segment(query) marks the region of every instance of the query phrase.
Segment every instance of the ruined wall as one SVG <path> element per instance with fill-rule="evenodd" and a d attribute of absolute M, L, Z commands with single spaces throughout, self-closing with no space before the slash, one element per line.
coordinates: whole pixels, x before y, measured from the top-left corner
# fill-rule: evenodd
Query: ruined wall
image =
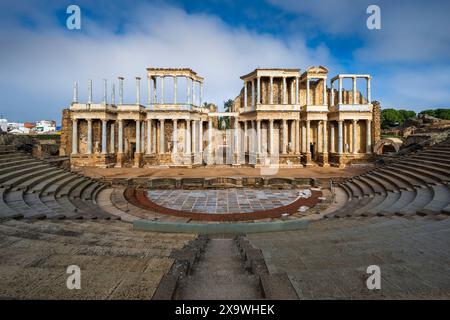
<path fill-rule="evenodd" d="M 372 145 L 375 145 L 381 138 L 381 109 L 380 102 L 378 101 L 373 101 L 373 111 L 372 132 L 372 141 L 373 141 Z"/>
<path fill-rule="evenodd" d="M 62 113 L 61 130 L 61 135 L 60 146 L 59 150 L 60 156 L 69 156 L 71 152 L 72 148 L 72 130 L 71 111 L 68 109 L 64 109 Z"/>

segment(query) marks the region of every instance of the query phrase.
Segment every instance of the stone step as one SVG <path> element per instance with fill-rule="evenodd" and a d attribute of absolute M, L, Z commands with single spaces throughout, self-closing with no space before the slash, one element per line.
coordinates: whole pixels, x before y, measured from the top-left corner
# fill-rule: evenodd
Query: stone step
<path fill-rule="evenodd" d="M 442 168 L 437 166 L 433 164 L 432 165 L 428 164 L 424 164 L 414 160 L 403 160 L 398 163 L 405 164 L 408 166 L 417 167 L 421 169 L 435 173 L 439 175 L 450 177 L 450 169 Z"/>
<path fill-rule="evenodd" d="M 65 185 L 71 182 L 80 178 L 80 176 L 76 174 L 71 174 L 71 175 L 63 177 L 63 178 L 56 180 L 52 183 L 45 186 L 40 190 L 40 194 L 42 195 L 53 194 L 59 191 L 60 188 Z"/>
<path fill-rule="evenodd" d="M 385 211 L 390 207 L 397 201 L 398 201 L 401 195 L 401 193 L 400 192 L 396 193 L 392 192 L 388 192 L 384 200 L 381 202 L 376 206 L 367 211 L 370 214 L 376 214 L 380 212 Z"/>
<path fill-rule="evenodd" d="M 351 195 L 352 193 L 353 197 L 360 198 L 363 196 L 363 192 L 359 186 L 358 184 L 353 181 L 349 179 L 343 184 L 346 186 L 351 190 Z"/>
<path fill-rule="evenodd" d="M 394 186 L 394 192 L 397 191 L 404 189 L 405 190 L 409 188 L 410 188 L 410 186 L 402 181 L 397 179 L 391 175 L 384 172 L 377 170 L 375 170 L 369 173 L 371 174 L 369 175 L 379 178 L 379 180 L 384 180 L 388 182 L 392 185 Z"/>
<path fill-rule="evenodd" d="M 375 193 L 375 191 L 371 184 L 367 183 L 367 181 L 359 179 L 359 177 L 354 177 L 353 179 L 352 177 L 352 182 L 358 185 L 361 190 L 362 190 L 362 194 L 365 196 L 373 196 Z"/>
<path fill-rule="evenodd" d="M 391 175 L 397 179 L 403 181 L 406 185 L 410 186 L 406 189 L 411 191 L 414 187 L 424 185 L 426 184 L 426 181 L 420 178 L 420 176 L 413 174 L 409 172 L 408 171 L 399 173 L 398 171 L 385 168 L 379 168 L 380 171 L 386 174 Z"/>
<path fill-rule="evenodd" d="M 450 191 L 448 187 L 444 185 L 435 185 L 437 186 L 432 186 L 433 190 L 433 198 L 423 209 L 423 210 L 427 210 L 439 212 L 449 205 L 450 203 Z"/>
<path fill-rule="evenodd" d="M 371 201 L 366 204 L 363 206 L 361 206 L 355 210 L 354 214 L 357 216 L 367 212 L 371 210 L 373 208 L 377 206 L 382 202 L 384 201 L 387 195 L 388 194 L 384 193 L 382 194 L 375 194 Z"/>
<path fill-rule="evenodd" d="M 114 190 L 113 188 L 105 188 L 98 193 L 97 198 L 97 203 L 102 210 L 112 215 L 119 216 L 122 221 L 131 222 L 139 219 L 141 219 L 135 216 L 118 209 L 112 202 L 111 200 L 111 196 Z"/>
<path fill-rule="evenodd" d="M 431 157 L 432 156 L 417 155 L 412 157 L 408 159 L 415 161 L 416 161 L 434 166 L 450 169 L 450 159 Z"/>
<path fill-rule="evenodd" d="M 0 188 L 0 218 L 19 218 L 23 217 L 23 215 L 17 212 L 8 206 L 4 200 L 4 194 L 6 190 L 6 188 Z"/>
<path fill-rule="evenodd" d="M 423 184 L 420 185 L 429 184 L 434 184 L 438 182 L 434 179 L 429 177 L 429 176 L 417 171 L 418 170 L 414 170 L 414 168 L 408 168 L 401 166 L 389 166 L 388 168 L 393 171 L 395 171 L 399 173 L 399 174 L 403 174 L 410 177 L 415 178 L 420 181 L 423 181 Z"/>
<path fill-rule="evenodd" d="M 24 189 L 28 192 L 37 192 L 43 189 L 47 185 L 53 182 L 53 181 L 58 180 L 71 174 L 70 172 L 59 169 L 55 169 L 55 170 L 47 174 L 39 176 L 24 182 L 16 186 L 16 187 L 20 189 Z"/>
<path fill-rule="evenodd" d="M 19 188 L 18 185 L 24 184 L 26 185 L 35 179 L 41 177 L 46 174 L 54 172 L 55 168 L 49 167 L 43 167 L 40 169 L 38 169 L 21 175 L 8 180 L 2 183 L 3 186 L 11 188 L 23 189 L 25 188 Z"/>
<path fill-rule="evenodd" d="M 367 184 L 371 186 L 371 187 L 374 191 L 374 193 L 383 194 L 387 193 L 386 192 L 386 190 L 383 185 L 376 180 L 370 179 L 363 175 L 362 175 L 355 177 L 358 179 L 365 182 Z"/>
<path fill-rule="evenodd" d="M 434 184 L 444 182 L 449 180 L 449 176 L 448 175 L 444 175 L 433 172 L 428 169 L 424 169 L 420 167 L 411 165 L 410 164 L 407 168 L 408 171 L 417 173 L 423 176 L 423 177 L 427 177 L 433 180 L 434 180 Z M 405 166 L 401 164 L 395 164 L 395 163 L 390 165 L 390 167 L 396 170 L 399 168 L 405 168 Z"/>
<path fill-rule="evenodd" d="M 7 173 L 4 173 L 0 175 L 0 183 L 2 184 L 7 181 L 18 176 L 20 176 L 27 173 L 32 172 L 39 169 L 46 168 L 46 164 L 39 164 L 39 163 L 35 165 L 29 165 L 25 167 L 18 169 L 14 169 Z"/>
<path fill-rule="evenodd" d="M 417 192 L 416 190 L 412 191 L 402 190 L 400 193 L 400 198 L 391 206 L 383 210 L 386 212 L 394 214 L 396 212 L 401 210 L 407 206 L 414 201 L 415 197 L 417 196 Z"/>
<path fill-rule="evenodd" d="M 416 196 L 412 202 L 408 205 L 402 209 L 397 212 L 396 214 L 401 215 L 415 215 L 418 210 L 420 210 L 430 203 L 430 202 L 433 198 L 434 194 L 433 193 L 433 189 L 430 187 L 425 187 L 423 188 L 417 188 L 416 191 L 417 192 Z"/>

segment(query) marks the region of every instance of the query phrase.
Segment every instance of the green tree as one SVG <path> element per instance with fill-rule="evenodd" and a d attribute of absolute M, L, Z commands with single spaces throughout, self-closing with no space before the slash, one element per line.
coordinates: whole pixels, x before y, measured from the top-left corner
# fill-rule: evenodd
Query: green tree
<path fill-rule="evenodd" d="M 426 114 L 437 118 L 446 120 L 450 120 L 450 109 L 439 108 L 437 109 L 427 109 L 420 112 L 420 114 Z"/>
<path fill-rule="evenodd" d="M 219 117 L 218 121 L 220 122 L 218 124 L 219 130 L 223 130 L 231 128 L 230 123 L 230 118 L 228 117 Z M 224 101 L 224 111 L 227 112 L 232 112 L 233 102 L 233 100 L 231 99 L 227 99 L 229 100 Z M 223 128 L 222 125 L 223 120 L 225 120 L 226 126 L 226 128 Z"/>
<path fill-rule="evenodd" d="M 409 110 L 400 110 L 389 108 L 387 109 L 383 109 L 381 113 L 382 122 L 381 126 L 384 130 L 385 129 L 403 124 L 405 121 L 416 116 L 416 112 Z"/>

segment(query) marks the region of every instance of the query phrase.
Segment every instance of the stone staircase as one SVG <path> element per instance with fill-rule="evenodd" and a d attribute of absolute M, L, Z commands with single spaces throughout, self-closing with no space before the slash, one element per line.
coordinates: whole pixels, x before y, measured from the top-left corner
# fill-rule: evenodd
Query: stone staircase
<path fill-rule="evenodd" d="M 369 172 L 353 177 L 339 184 L 334 191 L 341 195 L 341 204 L 336 206 L 336 210 L 324 212 L 324 218 L 339 218 L 357 216 L 367 217 L 372 216 L 390 216 L 394 215 L 401 216 L 422 215 L 445 216 L 450 215 L 450 139 L 423 150 L 403 156 L 392 162 L 375 168 Z"/>

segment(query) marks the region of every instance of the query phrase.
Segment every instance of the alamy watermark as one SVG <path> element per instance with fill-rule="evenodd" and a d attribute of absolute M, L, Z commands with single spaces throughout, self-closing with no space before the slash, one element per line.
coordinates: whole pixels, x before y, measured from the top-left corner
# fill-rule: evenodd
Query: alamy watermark
<path fill-rule="evenodd" d="M 66 13 L 69 15 L 66 20 L 66 27 L 70 30 L 80 30 L 81 28 L 81 10 L 79 6 L 77 5 L 69 5 L 67 8 Z"/>
<path fill-rule="evenodd" d="M 380 30 L 381 28 L 381 10 L 379 6 L 377 5 L 369 5 L 367 8 L 366 13 L 370 15 L 367 19 L 366 21 L 366 25 L 369 30 Z"/>

